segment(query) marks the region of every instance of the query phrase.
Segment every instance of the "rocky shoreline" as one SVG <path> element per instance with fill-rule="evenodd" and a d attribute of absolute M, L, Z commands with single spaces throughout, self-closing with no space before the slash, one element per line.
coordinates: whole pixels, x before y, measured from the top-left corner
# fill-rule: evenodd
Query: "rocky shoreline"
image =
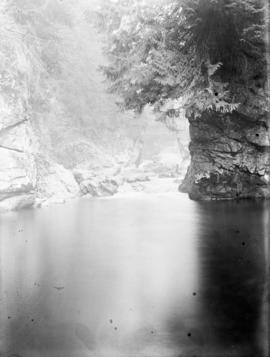
<path fill-rule="evenodd" d="M 190 145 L 191 161 L 189 166 L 189 159 L 177 164 L 175 157 L 169 165 L 167 158 L 162 163 L 160 159 L 145 160 L 138 166 L 112 160 L 104 162 L 85 162 L 73 168 L 66 168 L 56 161 L 40 148 L 38 134 L 34 132 L 30 121 L 26 119 L 16 121 L 8 119 L 0 121 L 0 213 L 32 207 L 41 207 L 56 203 L 63 203 L 72 199 L 85 196 L 90 197 L 102 197 L 139 192 L 176 192 L 179 185 L 179 191 L 188 193 L 190 198 L 196 200 L 216 200 L 250 198 L 270 198 L 270 152 L 269 131 L 266 121 L 262 119 L 253 121 L 243 116 L 229 114 L 225 116 L 214 116 L 205 115 L 198 120 L 190 119 Z"/>
<path fill-rule="evenodd" d="M 42 167 L 42 171 L 46 170 L 46 174 L 37 180 L 36 186 L 29 186 L 28 190 L 26 186 L 22 186 L 15 191 L 7 198 L 0 200 L 1 208 L 0 213 L 4 213 L 10 211 L 16 211 L 26 208 L 40 208 L 49 206 L 53 204 L 59 204 L 67 202 L 77 198 L 106 197 L 121 195 L 124 196 L 137 193 L 144 193 L 151 194 L 172 192 L 177 193 L 177 188 L 180 181 L 177 177 L 159 177 L 155 175 L 149 176 L 138 173 L 131 176 L 115 175 L 110 176 L 104 174 L 99 176 L 89 171 L 82 172 L 77 170 L 73 173 L 60 165 L 50 163 L 49 167 Z"/>
<path fill-rule="evenodd" d="M 191 162 L 184 180 L 179 189 L 183 192 L 188 193 L 191 199 L 198 200 L 215 200 L 249 198 L 270 198 L 270 147 L 268 121 L 266 117 L 252 118 L 236 113 L 224 115 L 212 114 L 206 113 L 198 119 L 190 118 L 190 137 L 191 141 L 189 146 L 191 157 Z"/>
<path fill-rule="evenodd" d="M 119 163 L 96 166 L 91 163 L 69 169 L 58 163 L 41 150 L 36 135 L 33 131 L 31 125 L 27 120 L 8 127 L 3 125 L 0 129 L 0 213 L 28 208 L 42 207 L 57 203 L 63 203 L 79 197 L 106 197 L 125 193 L 170 191 L 177 192 L 179 177 L 183 177 L 189 162 L 184 163 L 181 169 L 175 164 L 166 165 L 158 161 L 152 160 L 143 162 L 140 167 L 130 166 Z"/>

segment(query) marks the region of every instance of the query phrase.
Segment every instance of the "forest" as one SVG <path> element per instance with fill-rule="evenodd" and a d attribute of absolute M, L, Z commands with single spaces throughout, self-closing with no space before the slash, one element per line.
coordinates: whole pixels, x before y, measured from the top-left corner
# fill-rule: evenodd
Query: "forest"
<path fill-rule="evenodd" d="M 149 181 L 151 177 L 173 178 L 175 193 L 178 187 L 195 200 L 258 197 L 269 197 L 269 95 L 268 85 L 269 63 L 269 5 L 266 1 L 246 0 L 190 0 L 146 1 L 142 0 L 66 1 L 56 0 L 38 1 L 2 0 L 0 10 L 2 25 L 0 36 L 1 46 L 1 104 L 0 153 L 1 170 L 0 206 L 5 210 L 66 200 L 69 196 L 115 194 L 123 183 L 132 183 L 134 187 L 126 187 L 125 190 L 143 190 L 141 182 Z"/>
<path fill-rule="evenodd" d="M 159 120 L 168 124 L 184 117 L 188 118 L 190 125 L 190 145 L 191 163 L 181 189 L 188 192 L 193 199 L 224 199 L 256 197 L 269 197 L 269 38 L 269 5 L 268 1 L 244 0 L 185 0 L 181 1 L 146 2 L 138 1 L 106 2 L 98 15 L 100 26 L 107 36 L 106 52 L 110 63 L 102 69 L 111 83 L 110 90 L 120 95 L 122 99 L 120 104 L 125 108 L 140 112 L 144 106 L 150 103 L 159 116 Z"/>
<path fill-rule="evenodd" d="M 270 8 L 270 0 L 0 0 L 0 327 L 0 357 L 269 357 L 270 254 Z"/>

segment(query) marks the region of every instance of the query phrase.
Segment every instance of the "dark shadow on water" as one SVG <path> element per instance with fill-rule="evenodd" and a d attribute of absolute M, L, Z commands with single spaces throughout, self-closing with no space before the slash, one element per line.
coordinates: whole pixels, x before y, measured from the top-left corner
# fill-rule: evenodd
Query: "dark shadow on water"
<path fill-rule="evenodd" d="M 3 332 L 7 331 L 7 356 L 18 355 L 25 357 L 84 357 L 97 354 L 106 342 L 109 349 L 102 356 L 109 356 L 117 352 L 138 357 L 145 356 L 147 347 L 149 357 L 269 357 L 269 345 L 267 341 L 269 330 L 269 288 L 266 283 L 269 266 L 267 251 L 269 224 L 269 214 L 270 202 L 256 202 L 252 201 L 195 203 L 184 199 L 136 200 L 83 201 L 75 205 L 59 207 L 52 210 L 22 214 L 10 221 L 3 221 L 3 241 L 8 257 L 2 265 L 6 270 L 5 284 L 9 294 L 6 302 L 11 319 L 5 318 Z M 116 325 L 117 318 L 123 322 Z"/>
<path fill-rule="evenodd" d="M 262 202 L 244 201 L 240 202 L 206 202 L 197 204 L 197 212 L 200 218 L 199 224 L 200 229 L 197 237 L 199 286 L 197 292 L 192 298 L 197 299 L 196 312 L 196 317 L 189 326 L 189 341 L 183 341 L 174 331 L 184 329 L 182 318 L 170 322 L 172 336 L 177 337 L 173 340 L 183 351 L 182 357 L 190 356 L 191 351 L 197 356 L 216 356 L 255 357 L 266 356 L 261 348 L 261 342 L 269 336 L 258 336 L 262 307 L 262 299 L 264 291 L 265 277 L 264 215 L 269 206 Z"/>

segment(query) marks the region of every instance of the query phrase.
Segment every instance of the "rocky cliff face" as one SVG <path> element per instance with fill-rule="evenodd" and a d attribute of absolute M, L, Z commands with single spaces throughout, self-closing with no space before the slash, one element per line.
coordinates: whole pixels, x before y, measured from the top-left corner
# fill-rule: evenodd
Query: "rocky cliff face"
<path fill-rule="evenodd" d="M 39 144 L 36 136 L 28 119 L 20 119 L 13 115 L 7 116 L 0 118 L 0 212 L 24 208 L 42 204 L 46 204 L 52 202 L 62 202 L 67 199 L 79 195 L 79 188 L 72 174 L 62 166 L 54 163 L 39 151 Z"/>
<path fill-rule="evenodd" d="M 185 178 L 180 188 L 181 191 L 188 192 L 191 198 L 197 200 L 228 199 L 262 197 L 270 198 L 270 151 L 269 132 L 267 119 L 264 117 L 254 119 L 238 113 L 222 115 L 205 113 L 202 117 L 197 119 L 193 118 L 190 119 L 190 142 L 191 163 L 189 167 Z"/>
<path fill-rule="evenodd" d="M 32 141 L 33 137 L 30 124 L 27 120 L 17 119 L 10 120 L 10 118 L 1 118 L 0 127 L 0 211 L 9 210 L 17 208 L 21 208 L 33 205 L 35 198 L 36 172 L 35 159 L 30 149 L 35 145 Z"/>

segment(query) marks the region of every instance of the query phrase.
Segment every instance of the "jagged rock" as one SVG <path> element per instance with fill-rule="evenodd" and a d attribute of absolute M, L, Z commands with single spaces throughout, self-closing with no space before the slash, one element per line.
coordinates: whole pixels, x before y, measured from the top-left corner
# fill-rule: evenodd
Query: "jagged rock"
<path fill-rule="evenodd" d="M 107 179 L 103 179 L 91 178 L 93 179 L 84 180 L 80 182 L 80 188 L 83 195 L 89 194 L 94 197 L 107 196 L 113 195 L 118 192 L 118 188 L 119 186 L 115 180 Z"/>
<path fill-rule="evenodd" d="M 0 121 L 0 211 L 3 212 L 11 210 L 15 210 L 27 207 L 38 206 L 55 202 L 61 202 L 79 195 L 79 187 L 72 174 L 62 166 L 55 163 L 43 155 L 39 153 L 39 145 L 37 137 L 33 130 L 29 120 L 15 118 L 17 117 L 7 116 Z"/>
<path fill-rule="evenodd" d="M 34 156 L 32 153 L 32 147 L 34 146 L 33 133 L 31 130 L 31 126 L 27 120 L 21 120 L 11 117 L 5 117 L 6 120 L 2 119 L 0 123 L 0 211 L 2 212 L 10 210 L 14 210 L 32 206 L 35 202 L 36 176 L 36 169 Z"/>
<path fill-rule="evenodd" d="M 70 199 L 80 196 L 80 189 L 71 171 L 68 170 L 61 165 L 54 162 L 48 158 L 43 155 L 39 154 L 36 155 L 37 177 L 37 183 L 36 188 L 37 194 L 36 205 L 41 206 L 48 205 L 52 203 L 59 203 L 64 202 Z"/>
<path fill-rule="evenodd" d="M 12 196 L 4 200 L 0 201 L 0 213 L 1 213 L 14 210 L 19 210 L 25 208 L 32 208 L 35 203 L 35 195 L 34 193 L 32 194 L 17 194 L 16 196 Z"/>
<path fill-rule="evenodd" d="M 27 194 L 31 194 L 35 188 L 35 175 L 34 177 L 35 170 L 34 166 L 33 157 L 24 153 L 19 153 L 11 150 L 5 149 L 0 149 L 0 201 L 16 195 Z"/>
<path fill-rule="evenodd" d="M 40 153 L 39 141 L 30 121 L 26 118 L 19 118 L 15 115 L 3 115 L 0 120 L 0 211 L 3 212 L 11 210 L 15 210 L 27 207 L 38 206 L 55 202 L 62 202 L 79 195 L 80 193 L 79 187 L 72 174 L 62 166 L 55 163 Z"/>
<path fill-rule="evenodd" d="M 197 200 L 226 199 L 261 197 L 270 197 L 270 187 L 269 183 L 270 165 L 270 154 L 269 133 L 266 119 L 262 118 L 255 120 L 239 114 L 238 113 L 224 115 L 212 114 L 204 114 L 200 119 L 190 118 L 190 133 L 191 141 L 190 146 L 191 162 L 184 180 L 180 187 L 181 191 L 188 192 L 191 198 Z"/>
<path fill-rule="evenodd" d="M 119 186 L 123 183 L 123 177 L 118 175 L 120 172 L 117 167 L 108 167 L 110 168 L 105 168 L 97 170 L 89 170 L 78 168 L 74 169 L 73 172 L 75 178 L 80 187 L 81 193 L 84 195 L 91 194 L 89 195 L 96 197 L 115 195 L 118 191 Z"/>
<path fill-rule="evenodd" d="M 99 190 L 102 194 L 100 195 L 114 195 L 118 190 L 118 185 L 116 181 L 112 180 L 105 180 L 99 183 Z"/>
<path fill-rule="evenodd" d="M 31 154 L 38 150 L 38 142 L 36 137 L 33 131 L 31 124 L 28 120 L 21 120 L 12 125 L 8 125 L 0 131 L 0 147 L 9 149 L 15 152 L 21 153 L 25 152 Z"/>

